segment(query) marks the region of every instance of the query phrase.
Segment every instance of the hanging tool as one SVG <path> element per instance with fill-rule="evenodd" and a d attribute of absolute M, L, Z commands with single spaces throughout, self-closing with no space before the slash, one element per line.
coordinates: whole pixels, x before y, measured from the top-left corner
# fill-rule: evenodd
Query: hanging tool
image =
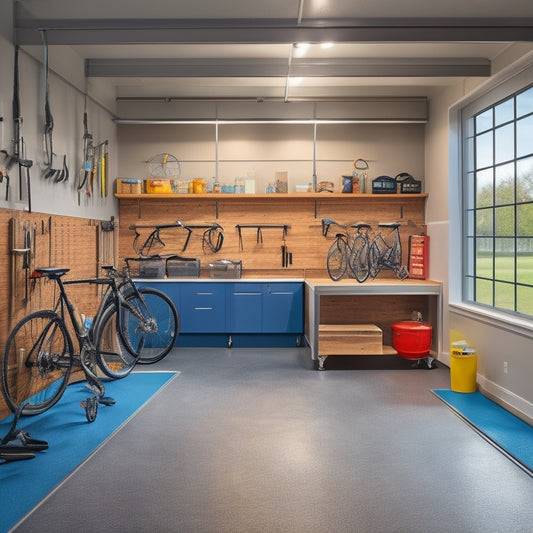
<path fill-rule="evenodd" d="M 34 162 L 24 158 L 24 141 L 21 135 L 21 129 L 23 120 L 21 115 L 19 93 L 19 47 L 17 44 L 15 47 L 14 72 L 13 97 L 13 110 L 14 132 L 13 149 L 14 153 L 12 157 L 13 161 L 17 163 L 19 168 L 19 200 L 22 200 L 23 180 L 23 173 L 22 169 L 26 168 L 26 184 L 28 207 L 28 211 L 31 212 L 30 169 Z"/>
<path fill-rule="evenodd" d="M 292 252 L 288 252 L 288 247 L 286 244 L 285 235 L 284 235 L 281 248 L 282 260 L 282 267 L 286 268 L 287 267 L 292 264 Z"/>
<path fill-rule="evenodd" d="M 10 218 L 8 223 L 9 227 L 9 245 L 11 254 L 10 261 L 11 266 L 10 279 L 10 289 L 9 312 L 9 316 L 10 324 L 14 313 L 16 299 L 17 297 L 17 283 L 16 256 L 14 251 L 16 248 L 16 229 L 17 222 L 15 218 Z"/>
<path fill-rule="evenodd" d="M 2 169 L 4 170 L 0 170 L 0 183 L 3 183 L 4 179 L 6 182 L 5 200 L 6 202 L 8 201 L 9 193 L 9 176 L 6 170 Z"/>
<path fill-rule="evenodd" d="M 28 302 L 29 286 L 30 268 L 31 264 L 32 246 L 32 233 L 31 226 L 29 221 L 25 221 L 23 225 L 24 241 L 23 263 L 24 277 L 25 289 L 24 296 L 22 300 L 23 305 L 26 305 Z"/>
<path fill-rule="evenodd" d="M 102 196 L 107 198 L 108 194 L 108 178 L 109 160 L 109 156 L 107 148 L 108 148 L 108 142 L 106 139 L 105 143 L 103 159 L 102 166 Z"/>
<path fill-rule="evenodd" d="M 93 172 L 94 164 L 94 153 L 93 138 L 88 129 L 87 106 L 87 100 L 85 97 L 85 108 L 83 118 L 84 134 L 83 139 L 84 149 L 83 147 L 84 159 L 84 163 L 82 168 L 80 169 L 78 177 L 78 203 L 79 205 L 81 191 L 85 188 L 86 194 L 90 196 L 89 182 Z"/>
<path fill-rule="evenodd" d="M 54 154 L 53 149 L 52 135 L 54 122 L 50 107 L 49 98 L 49 81 L 48 77 L 49 73 L 48 62 L 48 48 L 46 38 L 46 30 L 41 30 L 41 36 L 43 44 L 43 65 L 44 75 L 45 97 L 45 103 L 44 112 L 45 118 L 44 133 L 45 155 L 43 178 L 47 179 L 53 177 L 60 170 L 53 168 L 53 158 Z"/>
<path fill-rule="evenodd" d="M 62 168 L 53 168 L 53 162 L 54 156 L 52 135 L 54 124 L 53 116 L 51 112 L 49 94 L 50 96 L 49 75 L 48 47 L 46 35 L 46 30 L 40 30 L 43 46 L 43 65 L 44 75 L 45 97 L 44 116 L 45 114 L 44 137 L 45 150 L 46 158 L 44 163 L 43 178 L 48 179 L 53 178 L 54 182 L 58 183 L 67 180 L 69 176 L 68 169 L 66 163 L 66 154 L 63 158 L 63 163 Z"/>

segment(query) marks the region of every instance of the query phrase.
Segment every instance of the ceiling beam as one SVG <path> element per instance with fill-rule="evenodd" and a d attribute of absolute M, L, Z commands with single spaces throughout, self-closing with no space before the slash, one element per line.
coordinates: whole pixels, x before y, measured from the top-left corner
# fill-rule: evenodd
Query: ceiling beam
<path fill-rule="evenodd" d="M 286 59 L 153 59 L 87 59 L 85 65 L 86 77 L 162 77 L 167 78 L 182 77 L 284 77 L 288 75 L 296 77 L 436 77 L 490 76 L 490 61 L 480 58 L 393 58 L 389 59 L 379 58 L 335 59 L 321 60 L 293 58 L 289 68 Z"/>
<path fill-rule="evenodd" d="M 510 42 L 533 42 L 533 18 L 434 18 L 310 19 L 303 19 L 300 24 L 291 19 L 39 19 L 17 12 L 15 16 L 15 43 L 21 45 L 39 45 L 41 41 L 39 30 L 47 29 L 48 45 L 108 44 L 245 43 L 346 42 Z"/>

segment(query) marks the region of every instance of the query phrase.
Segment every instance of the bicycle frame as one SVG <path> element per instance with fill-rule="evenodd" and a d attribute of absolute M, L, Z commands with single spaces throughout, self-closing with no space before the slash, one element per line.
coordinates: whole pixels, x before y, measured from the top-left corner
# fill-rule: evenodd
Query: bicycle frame
<path fill-rule="evenodd" d="M 123 347 L 131 356 L 137 359 L 144 349 L 145 335 L 157 331 L 157 325 L 154 319 L 149 313 L 145 315 L 143 311 L 147 311 L 148 306 L 142 293 L 136 286 L 129 273 L 129 267 L 125 267 L 121 275 L 113 265 L 105 265 L 101 267 L 106 271 L 106 278 L 92 278 L 64 281 L 63 285 L 85 283 L 107 285 L 107 289 L 101 299 L 91 325 L 87 332 L 92 342 L 96 342 L 95 336 L 101 331 L 101 327 L 107 316 L 110 308 L 116 309 L 116 329 Z M 142 333 L 137 345 L 133 346 L 128 335 L 125 331 L 126 313 L 131 314 L 138 322 L 135 328 Z M 139 302 L 134 306 L 132 302 Z"/>
<path fill-rule="evenodd" d="M 393 270 L 398 279 L 403 280 L 409 275 L 406 267 L 402 265 L 402 252 L 399 228 L 400 224 L 396 223 L 383 223 L 378 226 L 392 229 L 388 234 L 384 236 L 382 230 L 372 239 L 369 249 L 369 258 L 370 274 L 373 279 L 384 269 L 388 269 Z M 392 243 L 390 243 L 390 235 L 392 235 Z"/>
<path fill-rule="evenodd" d="M 60 274 L 47 276 L 56 282 L 59 289 L 59 294 L 58 299 L 53 309 L 62 319 L 65 323 L 65 307 L 78 343 L 79 349 L 79 354 L 72 354 L 73 361 L 78 358 L 87 380 L 89 388 L 96 394 L 98 398 L 103 398 L 105 393 L 105 388 L 101 381 L 95 374 L 93 369 L 95 365 L 94 356 L 96 349 L 89 331 L 94 328 L 94 321 L 92 327 L 87 329 L 76 309 L 70 300 L 64 285 L 82 283 L 90 283 L 109 284 L 108 278 L 96 278 L 92 279 L 63 281 Z"/>

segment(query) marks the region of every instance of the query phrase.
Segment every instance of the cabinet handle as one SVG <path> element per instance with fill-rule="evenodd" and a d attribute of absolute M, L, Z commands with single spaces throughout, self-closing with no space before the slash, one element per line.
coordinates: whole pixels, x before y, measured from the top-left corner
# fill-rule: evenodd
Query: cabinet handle
<path fill-rule="evenodd" d="M 213 307 L 195 307 L 194 310 L 213 310 Z"/>
<path fill-rule="evenodd" d="M 197 292 L 194 294 L 199 295 L 213 295 L 213 292 Z"/>
<path fill-rule="evenodd" d="M 238 292 L 233 294 L 236 296 L 245 295 L 260 295 L 263 293 L 259 292 Z"/>

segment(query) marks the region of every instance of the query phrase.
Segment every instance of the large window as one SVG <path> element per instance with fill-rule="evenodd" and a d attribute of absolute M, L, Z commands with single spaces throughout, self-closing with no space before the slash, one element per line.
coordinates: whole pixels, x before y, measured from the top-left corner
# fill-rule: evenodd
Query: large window
<path fill-rule="evenodd" d="M 464 300 L 505 311 L 533 316 L 533 85 L 478 111 L 463 116 L 463 165 L 464 249 L 465 265 L 463 294 Z"/>

